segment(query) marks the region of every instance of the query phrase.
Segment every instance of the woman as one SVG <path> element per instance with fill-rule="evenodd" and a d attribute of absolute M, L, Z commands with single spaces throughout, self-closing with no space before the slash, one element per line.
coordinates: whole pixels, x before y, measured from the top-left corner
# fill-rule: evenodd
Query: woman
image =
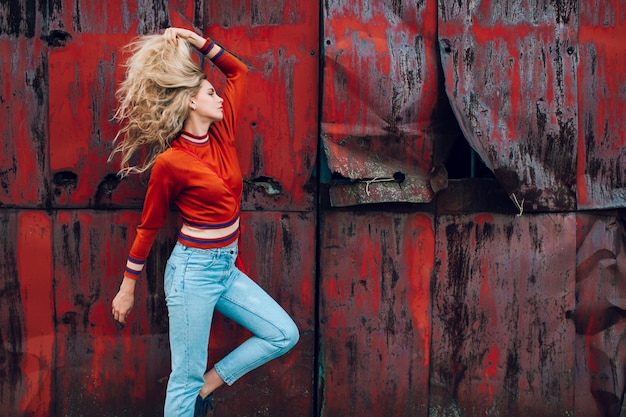
<path fill-rule="evenodd" d="M 239 216 L 242 191 L 242 178 L 234 146 L 235 129 L 246 86 L 247 67 L 217 44 L 187 29 L 169 27 L 163 35 L 147 35 L 131 44 L 132 54 L 127 63 L 126 77 L 118 91 L 119 106 L 115 118 L 122 123 L 113 154 L 121 153 L 121 175 L 151 171 L 140 224 L 130 251 L 120 289 L 111 304 L 114 319 L 125 324 L 134 303 L 134 289 L 157 232 L 166 220 L 171 202 L 176 204 L 183 220 L 177 242 L 167 263 L 164 284 L 168 312 L 172 369 L 168 383 L 164 410 L 165 417 L 203 416 L 211 403 L 214 390 L 225 383 L 231 385 L 244 374 L 285 353 L 295 345 L 300 335 L 295 323 L 279 305 L 234 264 L 238 256 Z M 214 309 L 253 332 L 251 337 L 206 372 L 209 334 Z M 227 82 L 221 97 L 192 58 L 190 45 L 206 56 L 225 74 Z M 131 165 L 135 152 L 145 147 L 149 150 L 143 165 Z"/>

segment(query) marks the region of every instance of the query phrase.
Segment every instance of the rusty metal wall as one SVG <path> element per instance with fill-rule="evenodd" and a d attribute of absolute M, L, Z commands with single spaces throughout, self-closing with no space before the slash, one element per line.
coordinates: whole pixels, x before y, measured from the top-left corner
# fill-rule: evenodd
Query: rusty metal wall
<path fill-rule="evenodd" d="M 624 6 L 619 2 L 490 1 L 486 2 L 440 0 L 436 2 L 341 1 L 324 3 L 323 110 L 321 116 L 322 153 L 328 164 L 328 196 L 320 208 L 320 360 L 323 368 L 319 415 L 496 416 L 550 415 L 619 416 L 624 393 L 623 314 L 623 214 L 604 210 L 624 207 L 623 164 L 624 51 Z M 450 138 L 457 128 L 495 178 L 454 180 L 437 177 L 437 163 L 447 160 Z M 420 187 L 393 176 L 407 165 L 419 173 Z M 406 289 L 415 284 L 429 293 L 411 300 Z M 406 219 L 424 214 L 433 225 L 419 227 Z M 402 204 L 365 206 L 372 203 L 420 201 L 434 204 L 419 206 Z M 446 118 L 441 93 L 447 95 L 453 117 Z M 450 124 L 445 131 L 434 128 L 443 121 Z M 390 128 L 389 120 L 398 120 L 399 129 Z M 427 187 L 434 177 L 441 188 Z M 404 245 L 408 235 L 417 246 Z M 423 312 L 419 321 L 410 313 Z M 429 136 L 414 133 L 428 129 Z M 409 120 L 406 114 L 423 115 Z M 401 124 L 414 119 L 410 128 Z"/>
<path fill-rule="evenodd" d="M 462 416 L 477 415 L 539 415 L 544 416 L 573 415 L 575 388 L 575 330 L 569 317 L 575 306 L 576 214 L 551 214 L 519 217 L 481 213 L 474 215 L 439 216 L 437 227 L 437 258 L 441 264 L 433 290 L 433 327 L 431 388 L 433 405 L 440 412 L 455 412 Z"/>
<path fill-rule="evenodd" d="M 448 96 L 465 137 L 495 175 L 506 191 L 513 196 L 526 211 L 571 211 L 576 209 L 576 181 L 575 170 L 578 126 L 577 113 L 577 41 L 578 15 L 575 1 L 553 2 L 490 1 L 483 2 L 440 0 L 439 38 Z"/>
<path fill-rule="evenodd" d="M 626 122 L 624 118 L 626 90 L 626 59 L 623 41 L 626 37 L 626 13 L 624 4 L 620 0 L 579 2 L 580 12 L 578 38 L 579 50 L 578 83 L 578 111 L 579 125 L 577 182 L 578 205 L 579 209 L 589 209 L 623 207 L 626 196 L 625 191 L 626 149 L 625 145 L 626 129 Z"/>
<path fill-rule="evenodd" d="M 107 315 L 140 213 L 146 177 L 118 181 L 107 159 L 116 127 L 111 121 L 116 86 L 122 76 L 123 47 L 133 36 L 173 25 L 195 25 L 237 53 L 251 68 L 247 104 L 242 116 L 238 149 L 245 180 L 242 243 L 246 269 L 293 315 L 303 335 L 295 350 L 219 391 L 214 415 L 227 416 L 527 416 L 619 417 L 626 387 L 624 336 L 625 311 L 624 131 L 626 10 L 621 1 L 472 0 L 212 1 L 39 2 L 22 0 L 0 3 L 0 231 L 0 385 L 0 416 L 160 416 L 169 366 L 166 317 L 161 276 L 178 224 L 175 213 L 160 233 L 139 287 L 133 321 L 122 329 Z M 494 178 L 448 179 L 447 167 L 460 163 L 452 151 L 466 140 Z M 211 364 L 247 336 L 247 331 L 218 318 L 210 347 Z M 216 86 L 223 80 L 209 63 L 205 66 Z"/>
<path fill-rule="evenodd" d="M 367 212 L 358 214 L 348 211 L 327 213 L 323 216 L 320 252 L 320 358 L 323 370 L 320 404 L 322 409 L 321 416 L 428 416 L 429 393 L 431 329 L 430 281 L 434 265 L 435 241 L 434 221 L 431 215 L 418 213 Z"/>
<path fill-rule="evenodd" d="M 437 4 L 433 1 L 350 1 L 337 0 L 324 2 L 323 26 L 324 64 L 322 92 L 321 137 L 324 155 L 330 171 L 343 181 L 333 182 L 329 188 L 331 205 L 336 206 L 390 202 L 426 203 L 432 201 L 436 192 L 446 187 L 447 175 L 444 164 L 449 148 L 457 137 L 458 129 L 444 93 L 442 76 L 437 49 Z"/>

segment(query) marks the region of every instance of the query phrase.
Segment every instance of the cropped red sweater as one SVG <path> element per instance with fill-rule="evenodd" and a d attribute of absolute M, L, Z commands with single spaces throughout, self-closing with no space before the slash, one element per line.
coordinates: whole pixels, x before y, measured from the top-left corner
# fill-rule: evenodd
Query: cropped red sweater
<path fill-rule="evenodd" d="M 234 138 L 238 112 L 242 104 L 247 78 L 247 67 L 231 54 L 222 49 L 210 60 L 225 74 L 227 81 L 222 93 L 224 120 L 210 125 L 208 138 L 202 141 L 188 140 L 182 136 L 174 140 L 171 147 L 157 157 L 151 171 L 140 223 L 128 257 L 124 276 L 134 279 L 139 277 L 158 231 L 166 221 L 171 202 L 177 206 L 183 221 L 183 227 L 177 241 L 187 246 L 201 248 L 214 248 L 226 246 L 238 239 L 240 206 L 242 191 L 242 176 L 234 146 Z M 197 236 L 191 233 L 186 233 L 184 228 L 210 232 L 227 230 L 227 235 L 221 235 L 217 238 L 207 238 L 201 233 Z M 211 52 L 207 40 L 203 53 Z"/>

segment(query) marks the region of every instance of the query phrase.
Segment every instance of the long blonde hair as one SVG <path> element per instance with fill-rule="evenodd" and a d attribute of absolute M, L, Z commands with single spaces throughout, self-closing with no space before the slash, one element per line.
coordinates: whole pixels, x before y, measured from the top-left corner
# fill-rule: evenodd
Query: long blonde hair
<path fill-rule="evenodd" d="M 122 125 L 114 140 L 115 147 L 110 156 L 109 161 L 119 152 L 122 156 L 118 174 L 122 177 L 132 173 L 143 173 L 151 167 L 158 155 L 170 147 L 172 141 L 182 129 L 184 122 L 189 114 L 189 100 L 197 94 L 202 80 L 206 79 L 206 75 L 192 58 L 190 45 L 186 41 L 179 39 L 176 46 L 160 35 L 147 35 L 136 39 L 127 46 L 132 54 L 126 63 L 126 72 L 125 77 L 116 93 L 118 105 L 114 118 Z M 136 152 L 145 147 L 149 150 L 143 164 L 133 164 L 131 160 Z"/>

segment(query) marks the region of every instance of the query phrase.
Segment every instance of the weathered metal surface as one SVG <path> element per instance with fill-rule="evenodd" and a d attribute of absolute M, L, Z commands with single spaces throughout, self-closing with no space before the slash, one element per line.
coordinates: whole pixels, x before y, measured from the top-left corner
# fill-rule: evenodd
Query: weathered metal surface
<path fill-rule="evenodd" d="M 139 219 L 139 211 L 101 212 L 88 210 L 54 211 L 51 219 L 45 213 L 12 211 L 3 209 L 0 224 L 7 239 L 0 246 L 5 255 L 0 263 L 3 319 L 0 326 L 0 415 L 160 415 L 169 367 L 166 314 L 162 290 L 162 270 L 177 232 L 174 216 L 158 238 L 140 284 L 130 324 L 122 329 L 110 318 L 110 302 L 118 288 L 125 259 Z M 17 137 L 3 142 L 2 185 L 7 198 L 0 205 L 49 206 L 55 208 L 140 207 L 145 189 L 145 178 L 135 178 L 118 183 L 114 177 L 115 165 L 105 163 L 116 127 L 110 120 L 114 110 L 114 92 L 123 72 L 123 46 L 136 35 L 172 25 L 202 24 L 203 4 L 198 2 L 139 4 L 83 3 L 65 2 L 51 4 L 46 33 L 32 27 L 37 16 L 28 7 L 0 14 L 12 22 L 6 33 L 0 31 L 3 88 L 2 99 L 8 122 L 2 126 L 3 138 Z M 266 34 L 253 43 L 241 42 L 249 36 L 245 19 L 240 34 L 218 28 L 213 35 L 252 64 L 251 83 L 255 112 L 243 111 L 248 128 L 243 130 L 240 146 L 254 163 L 247 175 L 247 200 L 253 208 L 312 208 L 315 190 L 309 183 L 315 159 L 317 111 L 315 86 L 317 82 L 318 6 L 312 4 L 284 21 L 259 21 L 259 11 L 251 13 L 259 31 Z M 224 416 L 262 411 L 263 415 L 311 415 L 313 397 L 314 317 L 315 225 L 313 213 L 285 214 L 265 212 L 242 215 L 253 224 L 244 232 L 244 262 L 256 273 L 263 274 L 263 285 L 293 314 L 303 334 L 294 352 L 247 376 L 237 387 L 225 388 L 218 402 Z M 222 355 L 243 332 L 228 322 L 216 320 L 216 339 L 211 348 L 212 360 Z M 284 33 L 301 34 L 258 57 L 259 46 L 277 37 L 288 38 Z M 260 192 L 258 188 L 275 180 L 280 183 L 280 194 Z M 291 159 L 274 151 L 280 146 L 291 149 Z M 37 250 L 39 264 L 28 257 L 28 250 Z M 38 249 L 47 243 L 47 252 Z"/>
<path fill-rule="evenodd" d="M 526 210 L 549 210 L 570 211 L 576 209 L 576 159 L 578 130 L 577 97 L 577 71 L 578 57 L 577 32 L 579 19 L 576 1 L 563 1 L 513 2 L 506 0 L 476 2 L 467 0 L 440 0 L 439 39 L 447 93 L 458 122 L 467 140 L 507 191 Z"/>
<path fill-rule="evenodd" d="M 582 209 L 593 209 L 615 207 L 623 207 L 626 200 L 626 117 L 626 41 L 626 15 L 623 1 L 617 0 L 596 1 L 579 2 L 580 12 L 580 26 L 578 34 L 579 52 L 578 79 L 579 98 L 578 109 L 580 129 L 579 133 L 577 182 L 578 188 L 578 207 Z"/>
<path fill-rule="evenodd" d="M 626 350 L 624 343 L 626 332 L 626 256 L 624 221 L 623 214 L 617 213 L 577 214 L 577 262 L 576 289 L 577 305 L 572 315 L 577 335 L 575 349 L 577 355 L 576 394 L 576 415 L 594 417 L 599 416 L 616 417 L 620 416 L 625 388 Z"/>
<path fill-rule="evenodd" d="M 0 207 L 45 207 L 48 203 L 48 185 L 45 181 L 48 169 L 47 116 L 47 101 L 46 46 L 39 38 L 43 19 L 42 12 L 34 3 L 27 8 L 17 2 L 4 2 L 0 7 L 0 79 L 2 83 L 0 90 L 0 135 L 2 142 L 0 149 Z"/>
<path fill-rule="evenodd" d="M 347 416 L 397 416 L 416 417 L 428 415 L 428 386 L 431 336 L 430 283 L 434 265 L 435 242 L 432 217 L 422 214 L 395 214 L 379 212 L 356 213 L 348 212 L 325 212 L 322 216 L 322 229 L 320 255 L 320 363 L 323 370 L 320 404 L 322 416 L 334 417 Z"/>
<path fill-rule="evenodd" d="M 230 2 L 204 2 L 204 32 L 238 55 L 249 67 L 249 83 L 239 123 L 236 145 L 244 178 L 241 248 L 246 269 L 293 317 L 300 330 L 300 341 L 292 351 L 245 376 L 234 387 L 221 389 L 216 398 L 216 414 L 227 416 L 253 415 L 276 416 L 313 416 L 315 392 L 314 372 L 316 335 L 315 314 L 316 244 L 315 221 L 316 183 L 312 177 L 316 160 L 318 111 L 319 21 L 319 3 L 293 0 L 272 2 L 234 0 Z M 247 331 L 238 328 L 228 321 L 216 321 L 209 350 L 210 363 L 214 363 L 248 335 Z M 207 68 L 211 82 L 219 87 L 224 77 L 209 64 Z"/>
<path fill-rule="evenodd" d="M 53 249 L 54 269 L 53 280 L 56 330 L 55 334 L 54 393 L 53 414 L 58 416 L 91 414 L 95 410 L 106 410 L 103 415 L 132 416 L 149 416 L 162 414 L 163 396 L 169 370 L 169 357 L 167 333 L 167 317 L 162 286 L 165 263 L 176 238 L 175 220 L 162 230 L 147 262 L 146 272 L 137 286 L 135 304 L 128 325 L 121 327 L 112 319 L 110 305 L 119 287 L 124 264 L 139 218 L 139 211 L 102 212 L 78 210 L 74 211 L 61 211 L 56 214 L 53 227 L 54 243 Z"/>
<path fill-rule="evenodd" d="M 205 32 L 242 58 L 249 67 L 249 82 L 238 130 L 237 147 L 245 183 L 242 207 L 247 210 L 313 210 L 315 202 L 315 182 L 311 177 L 315 168 L 318 126 L 319 3 L 294 0 L 269 2 L 236 0 L 229 2 L 205 2 Z M 220 74 L 213 70 L 212 77 L 219 86 Z"/>
<path fill-rule="evenodd" d="M 115 88 L 123 73 L 121 47 L 136 35 L 175 25 L 195 25 L 239 55 L 251 68 L 247 103 L 242 112 L 238 144 L 245 180 L 242 249 L 248 272 L 295 317 L 302 338 L 293 351 L 218 392 L 216 414 L 284 416 L 502 416 L 551 415 L 618 417 L 626 385 L 624 340 L 624 224 L 622 213 L 577 214 L 575 210 L 624 206 L 624 12 L 621 1 L 394 1 L 195 1 L 63 2 L 5 2 L 0 5 L 0 232 L 0 400 L 0 416 L 160 416 L 170 362 L 161 275 L 178 227 L 174 214 L 158 238 L 141 281 L 129 326 L 115 326 L 109 311 L 138 219 L 146 178 L 115 181 L 115 165 L 105 163 L 116 127 L 112 122 Z M 332 210 L 316 205 L 315 167 L 319 121 L 325 159 L 334 175 L 328 195 L 334 207 L 395 201 L 428 202 L 438 195 L 435 214 Z M 449 183 L 443 166 L 459 122 L 468 141 L 503 185 L 505 192 L 484 181 Z M 249 334 L 217 315 L 208 359 L 212 364 Z M 513 194 L 527 211 L 564 210 L 567 214 L 514 216 Z M 318 85 L 319 37 L 324 47 L 323 85 Z M 207 63 L 212 79 L 219 88 L 221 76 Z M 448 112 L 443 78 L 455 115 Z M 466 214 L 483 208 L 504 213 Z M 97 211 L 92 208 L 121 208 L 117 211 Z"/>
<path fill-rule="evenodd" d="M 456 137 L 458 126 L 448 122 L 449 106 L 444 95 L 437 48 L 437 2 L 402 1 L 393 2 L 363 1 L 324 1 L 324 67 L 323 102 L 321 120 L 321 135 L 330 171 L 350 183 L 332 185 L 331 203 L 336 206 L 392 201 L 429 202 L 445 182 L 432 172 L 436 170 L 447 179 L 442 167 L 449 145 Z M 379 180 L 367 188 L 358 182 L 368 180 Z M 369 189 L 375 189 L 376 193 L 368 193 Z"/>
<path fill-rule="evenodd" d="M 54 81 L 49 84 L 50 98 L 50 159 L 52 204 L 56 207 L 108 207 L 112 206 L 141 207 L 147 179 L 135 175 L 120 182 L 115 173 L 120 166 L 114 163 L 106 163 L 118 127 L 111 119 L 115 108 L 114 93 L 123 72 L 121 48 L 132 39 L 129 35 L 105 36 L 87 33 L 73 33 L 64 45 L 50 48 L 49 57 L 49 78 Z M 85 54 L 87 48 L 91 53 Z"/>
<path fill-rule="evenodd" d="M 52 246 L 51 221 L 47 214 L 38 211 L 16 210 L 0 210 L 0 234 L 4 237 L 0 242 L 0 416 L 39 415 L 50 415 L 54 359 L 54 309 L 51 280 L 43 278 L 52 276 Z"/>
<path fill-rule="evenodd" d="M 141 207 L 147 179 L 135 175 L 120 182 L 114 173 L 118 170 L 117 160 L 107 164 L 106 160 L 112 149 L 112 141 L 119 127 L 111 120 L 115 110 L 115 92 L 124 74 L 123 64 L 127 55 L 123 53 L 123 47 L 139 34 L 155 32 L 175 22 L 188 25 L 196 20 L 192 1 L 182 10 L 158 1 L 150 5 L 135 1 L 119 3 L 103 2 L 77 2 L 69 1 L 55 2 L 50 11 L 50 27 L 45 37 L 49 46 L 48 61 L 49 94 L 50 148 L 50 182 L 52 206 L 57 207 L 93 207 L 97 208 L 116 207 Z"/>
<path fill-rule="evenodd" d="M 54 377 L 55 354 L 54 333 L 55 323 L 53 318 L 55 309 L 52 281 L 41 278 L 52 276 L 52 222 L 48 214 L 40 211 L 19 211 L 17 215 L 17 233 L 16 237 L 17 259 L 17 277 L 19 281 L 20 295 L 12 300 L 2 300 L 3 305 L 14 303 L 19 300 L 23 309 L 23 335 L 21 371 L 23 377 L 22 384 L 15 384 L 9 389 L 20 396 L 19 409 L 33 415 L 50 415 L 48 406 L 53 400 L 52 382 Z M 22 321 L 16 317 L 11 317 L 18 320 L 15 326 Z M 0 317 L 6 317 L 3 313 Z"/>
<path fill-rule="evenodd" d="M 434 416 L 454 415 L 465 416 L 558 416 L 573 415 L 575 387 L 575 331 L 573 322 L 568 319 L 575 306 L 576 238 L 576 216 L 572 214 L 539 215 L 518 217 L 487 214 L 468 216 L 442 216 L 437 219 L 436 249 L 435 258 L 440 261 L 433 287 L 433 323 L 430 385 L 431 389 L 431 409 Z"/>

